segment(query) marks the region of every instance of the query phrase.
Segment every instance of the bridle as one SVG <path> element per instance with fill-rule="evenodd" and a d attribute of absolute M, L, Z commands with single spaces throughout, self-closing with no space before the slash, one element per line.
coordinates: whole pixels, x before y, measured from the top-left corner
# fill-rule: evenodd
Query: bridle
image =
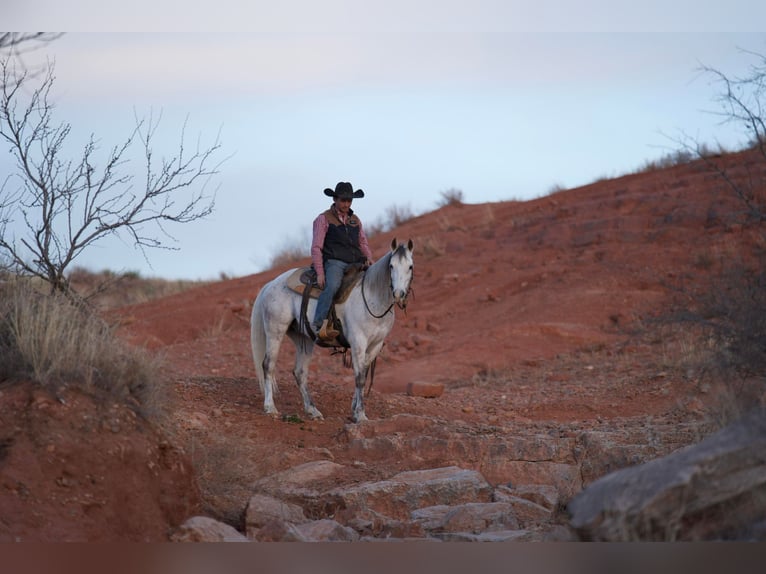
<path fill-rule="evenodd" d="M 380 319 L 389 313 L 395 304 L 393 301 L 386 310 L 382 314 L 378 315 L 372 311 L 366 298 L 365 289 L 365 285 L 366 271 L 362 276 L 361 289 L 363 300 L 367 311 L 373 318 Z M 405 302 L 407 297 L 412 291 L 411 284 L 408 287 L 407 294 L 405 297 Z M 406 313 L 406 305 L 402 307 Z"/>

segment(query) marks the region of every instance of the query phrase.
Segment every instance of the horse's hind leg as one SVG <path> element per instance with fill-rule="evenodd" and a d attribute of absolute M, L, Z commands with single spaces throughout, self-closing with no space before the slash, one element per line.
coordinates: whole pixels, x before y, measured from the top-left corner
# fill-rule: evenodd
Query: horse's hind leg
<path fill-rule="evenodd" d="M 323 419 L 323 414 L 316 408 L 307 385 L 309 366 L 313 353 L 314 343 L 306 337 L 292 330 L 287 332 L 296 347 L 296 358 L 293 373 L 302 398 L 305 413 L 312 419 Z"/>
<path fill-rule="evenodd" d="M 278 416 L 279 412 L 274 403 L 274 393 L 277 387 L 276 376 L 277 361 L 282 339 L 282 335 L 273 335 L 266 338 L 265 352 L 263 358 L 262 364 L 264 379 L 263 389 L 264 397 L 264 409 L 265 413 Z"/>

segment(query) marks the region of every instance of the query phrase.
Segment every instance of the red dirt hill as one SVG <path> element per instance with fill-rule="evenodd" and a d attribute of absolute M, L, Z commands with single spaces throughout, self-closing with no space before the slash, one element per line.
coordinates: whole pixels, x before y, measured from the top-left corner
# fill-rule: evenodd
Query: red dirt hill
<path fill-rule="evenodd" d="M 671 348 L 662 341 L 630 336 L 646 315 L 660 310 L 667 299 L 666 282 L 705 273 L 703 262 L 737 250 L 742 231 L 727 218 L 738 205 L 719 180 L 698 163 L 599 182 L 530 201 L 447 205 L 370 240 L 376 256 L 382 256 L 393 238 L 415 241 L 415 290 L 406 314 L 398 310 L 396 324 L 378 362 L 374 387 L 366 405 L 369 418 L 382 420 L 403 412 L 461 421 L 479 431 L 488 425 L 567 424 L 597 425 L 637 417 L 701 418 L 711 395 L 697 379 L 667 358 Z M 286 340 L 280 358 L 277 406 L 287 419 L 265 416 L 249 350 L 249 314 L 253 299 L 264 284 L 287 268 L 280 268 L 249 276 L 206 285 L 171 296 L 108 312 L 128 341 L 162 352 L 177 393 L 173 416 L 177 430 L 174 440 L 186 448 L 201 482 L 204 511 L 235 523 L 254 479 L 321 456 L 354 466 L 357 481 L 386 475 L 411 463 L 371 454 L 366 458 L 344 451 L 341 438 L 350 410 L 354 377 L 329 350 L 316 349 L 309 382 L 324 421 L 304 422 L 300 398 L 292 378 L 292 344 Z M 445 394 L 435 399 L 407 396 L 404 389 L 412 380 L 444 384 Z M 18 534 L 0 520 L 0 532 L 39 540 L 32 527 Z M 68 476 L 85 476 L 84 461 L 69 459 Z M 109 531 L 108 539 L 134 539 L 131 529 Z M 746 153 L 726 159 L 741 168 L 749 161 Z M 48 528 L 48 540 L 62 532 L 61 525 Z M 37 500 L 45 502 L 45 489 L 38 485 Z M 49 477 L 48 489 L 57 490 L 56 477 Z M 93 530 L 83 530 L 78 538 L 90 538 Z M 154 530 L 151 539 L 163 539 Z"/>

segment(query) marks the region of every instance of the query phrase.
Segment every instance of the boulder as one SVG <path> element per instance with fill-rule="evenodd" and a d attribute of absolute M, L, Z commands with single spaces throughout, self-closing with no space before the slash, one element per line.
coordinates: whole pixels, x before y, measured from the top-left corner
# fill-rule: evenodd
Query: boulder
<path fill-rule="evenodd" d="M 470 502 L 490 502 L 492 497 L 492 487 L 479 472 L 453 467 L 448 467 L 424 470 L 403 472 L 383 481 L 364 483 L 351 488 L 336 489 L 327 494 L 335 498 L 337 506 L 345 509 L 345 513 L 368 509 L 395 519 L 408 520 L 412 510 L 428 506 L 443 505 L 452 505 Z"/>
<path fill-rule="evenodd" d="M 487 531 L 514 530 L 520 527 L 511 504 L 504 502 L 489 502 L 487 503 L 466 503 L 452 506 L 440 505 L 418 509 L 412 512 L 411 519 L 415 522 L 420 524 L 424 530 L 430 534 L 449 532 L 453 533 L 464 532 L 476 534 Z"/>
<path fill-rule="evenodd" d="M 187 520 L 174 531 L 170 538 L 171 542 L 249 542 L 248 538 L 229 525 L 208 517 L 202 516 L 195 516 Z"/>
<path fill-rule="evenodd" d="M 248 537 L 254 538 L 257 531 L 270 521 L 275 520 L 279 520 L 291 524 L 300 524 L 308 521 L 302 508 L 295 504 L 287 503 L 267 495 L 256 494 L 251 497 L 247 507 L 245 520 L 246 524 L 246 530 Z"/>
<path fill-rule="evenodd" d="M 296 530 L 303 536 L 305 540 L 315 542 L 336 542 L 340 541 L 351 542 L 359 540 L 360 536 L 356 531 L 349 527 L 342 525 L 336 521 L 331 519 L 323 519 L 321 520 L 311 521 L 296 526 Z"/>
<path fill-rule="evenodd" d="M 766 513 L 766 411 L 759 410 L 698 443 L 681 449 L 669 455 L 634 467 L 623 469 L 600 478 L 574 497 L 568 506 L 571 517 L 570 524 L 582 540 L 620 541 L 641 540 L 651 541 L 708 540 L 747 536 Z"/>

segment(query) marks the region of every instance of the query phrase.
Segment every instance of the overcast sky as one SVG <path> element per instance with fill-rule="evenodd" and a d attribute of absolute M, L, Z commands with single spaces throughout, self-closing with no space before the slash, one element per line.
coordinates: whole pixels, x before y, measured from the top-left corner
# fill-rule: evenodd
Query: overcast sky
<path fill-rule="evenodd" d="M 189 137 L 211 144 L 220 131 L 222 164 L 214 215 L 202 222 L 168 229 L 178 240 L 175 252 L 149 251 L 149 263 L 127 242 L 111 241 L 95 246 L 76 262 L 93 270 L 138 271 L 145 276 L 198 279 L 217 278 L 221 272 L 238 277 L 265 269 L 273 255 L 288 245 L 303 244 L 308 254 L 310 221 L 331 202 L 321 191 L 343 179 L 367 194 L 353 205 L 367 225 L 384 220 L 392 206 L 418 214 L 436 208 L 443 191 L 459 189 L 468 203 L 536 198 L 556 188 L 569 188 L 628 173 L 669 152 L 679 132 L 736 147 L 743 137 L 714 116 L 716 87 L 697 70 L 702 63 L 735 77 L 754 61 L 741 50 L 766 53 L 766 34 L 747 30 L 766 21 L 761 3 L 735 2 L 728 9 L 742 8 L 740 22 L 727 20 L 705 2 L 656 3 L 665 19 L 648 19 L 652 2 L 611 25 L 607 13 L 567 13 L 569 2 L 536 2 L 532 12 L 511 1 L 368 2 L 312 1 L 251 2 L 246 12 L 236 10 L 236 1 L 170 3 L 170 8 L 143 0 L 120 4 L 107 15 L 104 2 L 75 1 L 90 19 L 73 19 L 71 3 L 12 0 L 8 6 L 9 29 L 75 29 L 25 59 L 30 62 L 48 58 L 55 62 L 55 119 L 73 124 L 73 149 L 93 132 L 106 150 L 129 135 L 135 115 L 162 112 L 155 153 L 174 154 L 185 118 Z M 702 16 L 695 28 L 683 19 L 684 8 Z M 11 170 L 8 156 L 2 148 L 0 171 Z M 605 2 L 585 2 L 586 6 L 615 6 Z"/>

